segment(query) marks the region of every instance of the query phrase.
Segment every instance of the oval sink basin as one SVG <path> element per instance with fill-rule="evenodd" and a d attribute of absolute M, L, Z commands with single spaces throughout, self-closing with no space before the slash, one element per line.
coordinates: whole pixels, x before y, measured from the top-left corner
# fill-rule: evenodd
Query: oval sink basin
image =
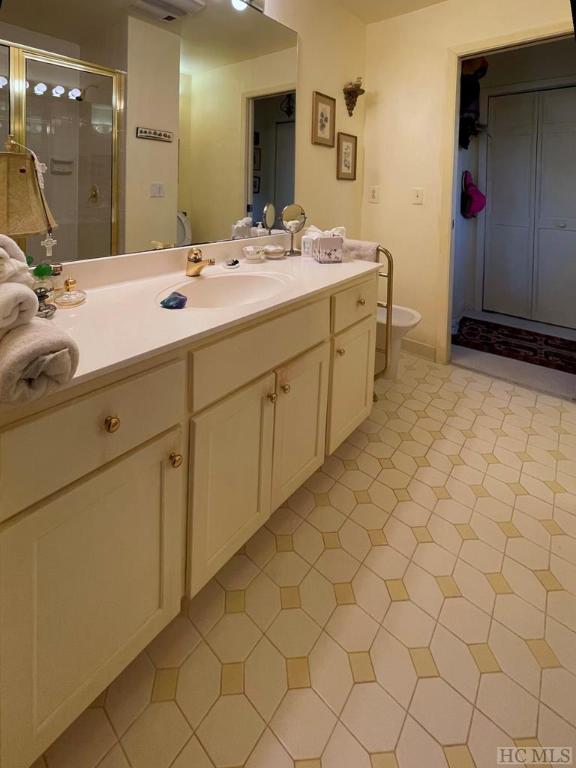
<path fill-rule="evenodd" d="M 202 276 L 190 279 L 162 293 L 159 300 L 166 298 L 171 292 L 176 291 L 187 297 L 188 301 L 186 309 L 211 309 L 240 306 L 260 302 L 271 298 L 281 293 L 289 284 L 292 280 L 291 276 L 275 274 L 226 274 L 228 275 Z"/>

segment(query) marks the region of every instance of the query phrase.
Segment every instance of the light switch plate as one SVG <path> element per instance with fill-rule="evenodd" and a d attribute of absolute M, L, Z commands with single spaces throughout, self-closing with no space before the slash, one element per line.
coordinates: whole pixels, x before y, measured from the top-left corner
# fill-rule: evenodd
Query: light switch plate
<path fill-rule="evenodd" d="M 368 188 L 368 202 L 372 204 L 380 204 L 380 194 L 381 190 L 380 186 L 372 186 Z"/>
<path fill-rule="evenodd" d="M 165 185 L 162 183 L 152 183 L 150 186 L 150 190 L 149 194 L 150 198 L 165 198 Z"/>
<path fill-rule="evenodd" d="M 424 205 L 424 188 L 413 188 L 412 193 L 412 205 Z"/>

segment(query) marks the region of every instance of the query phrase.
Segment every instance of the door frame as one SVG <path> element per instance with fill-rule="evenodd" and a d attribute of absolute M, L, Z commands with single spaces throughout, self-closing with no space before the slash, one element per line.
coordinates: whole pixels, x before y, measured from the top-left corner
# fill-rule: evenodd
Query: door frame
<path fill-rule="evenodd" d="M 242 119 L 245 126 L 245 156 L 244 161 L 245 165 L 244 174 L 245 181 L 244 190 L 244 211 L 248 211 L 248 205 L 253 206 L 253 178 L 254 174 L 252 161 L 254 145 L 254 102 L 261 99 L 294 93 L 296 100 L 296 106 L 298 110 L 298 91 L 296 82 L 272 88 L 265 88 L 242 93 Z M 298 147 L 298 136 L 296 130 L 296 149 L 295 156 L 297 159 Z"/>
<path fill-rule="evenodd" d="M 574 28 L 570 18 L 563 21 L 526 31 L 513 33 L 449 48 L 447 52 L 446 81 L 447 98 L 443 129 L 444 143 L 441 160 L 442 176 L 442 187 L 440 221 L 440 267 L 439 281 L 440 289 L 436 335 L 436 359 L 438 363 L 445 364 L 451 361 L 451 345 L 453 296 L 454 251 L 455 242 L 453 225 L 461 189 L 457 163 L 460 96 L 460 81 L 462 61 L 467 58 L 489 54 L 527 45 L 549 42 L 574 36 Z"/>
<path fill-rule="evenodd" d="M 488 126 L 489 108 L 490 98 L 524 93 L 541 92 L 576 86 L 576 76 L 566 76 L 557 78 L 552 78 L 511 85 L 496 86 L 482 90 L 481 98 L 480 122 Z M 483 302 L 485 267 L 485 250 L 487 217 L 482 215 L 481 224 L 477 229 L 476 256 L 475 311 L 483 311 Z M 488 132 L 483 132 L 479 138 L 478 177 L 478 184 L 481 189 L 487 189 L 488 173 Z"/>

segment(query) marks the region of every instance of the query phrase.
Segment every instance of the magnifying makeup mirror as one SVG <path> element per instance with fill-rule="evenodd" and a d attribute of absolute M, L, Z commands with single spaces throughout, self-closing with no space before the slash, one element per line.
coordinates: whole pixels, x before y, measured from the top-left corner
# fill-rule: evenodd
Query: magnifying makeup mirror
<path fill-rule="evenodd" d="M 263 225 L 268 231 L 269 235 L 272 235 L 272 231 L 274 228 L 276 221 L 276 217 L 277 217 L 275 205 L 272 203 L 268 203 L 263 210 Z"/>
<path fill-rule="evenodd" d="M 294 239 L 297 234 L 302 231 L 306 223 L 307 219 L 306 213 L 302 206 L 298 204 L 292 204 L 285 207 L 282 214 L 282 224 L 284 228 L 291 236 L 291 243 L 290 250 L 285 254 L 289 256 L 301 255 L 301 251 L 294 248 Z"/>

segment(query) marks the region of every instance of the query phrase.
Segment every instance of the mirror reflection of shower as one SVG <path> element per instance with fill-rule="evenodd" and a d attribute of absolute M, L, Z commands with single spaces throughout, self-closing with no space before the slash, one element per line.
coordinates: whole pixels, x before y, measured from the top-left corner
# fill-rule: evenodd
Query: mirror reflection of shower
<path fill-rule="evenodd" d="M 58 244 L 55 250 L 55 259 L 65 261 L 94 257 L 115 251 L 113 227 L 117 217 L 113 216 L 114 143 L 113 76 L 67 65 L 66 61 L 59 62 L 56 55 L 49 62 L 26 56 L 26 79 L 28 83 L 25 105 L 26 123 L 26 144 L 47 164 L 46 189 L 54 215 L 59 225 L 55 233 Z M 27 251 L 37 264 L 42 258 L 41 237 L 30 237 L 27 243 Z"/>

